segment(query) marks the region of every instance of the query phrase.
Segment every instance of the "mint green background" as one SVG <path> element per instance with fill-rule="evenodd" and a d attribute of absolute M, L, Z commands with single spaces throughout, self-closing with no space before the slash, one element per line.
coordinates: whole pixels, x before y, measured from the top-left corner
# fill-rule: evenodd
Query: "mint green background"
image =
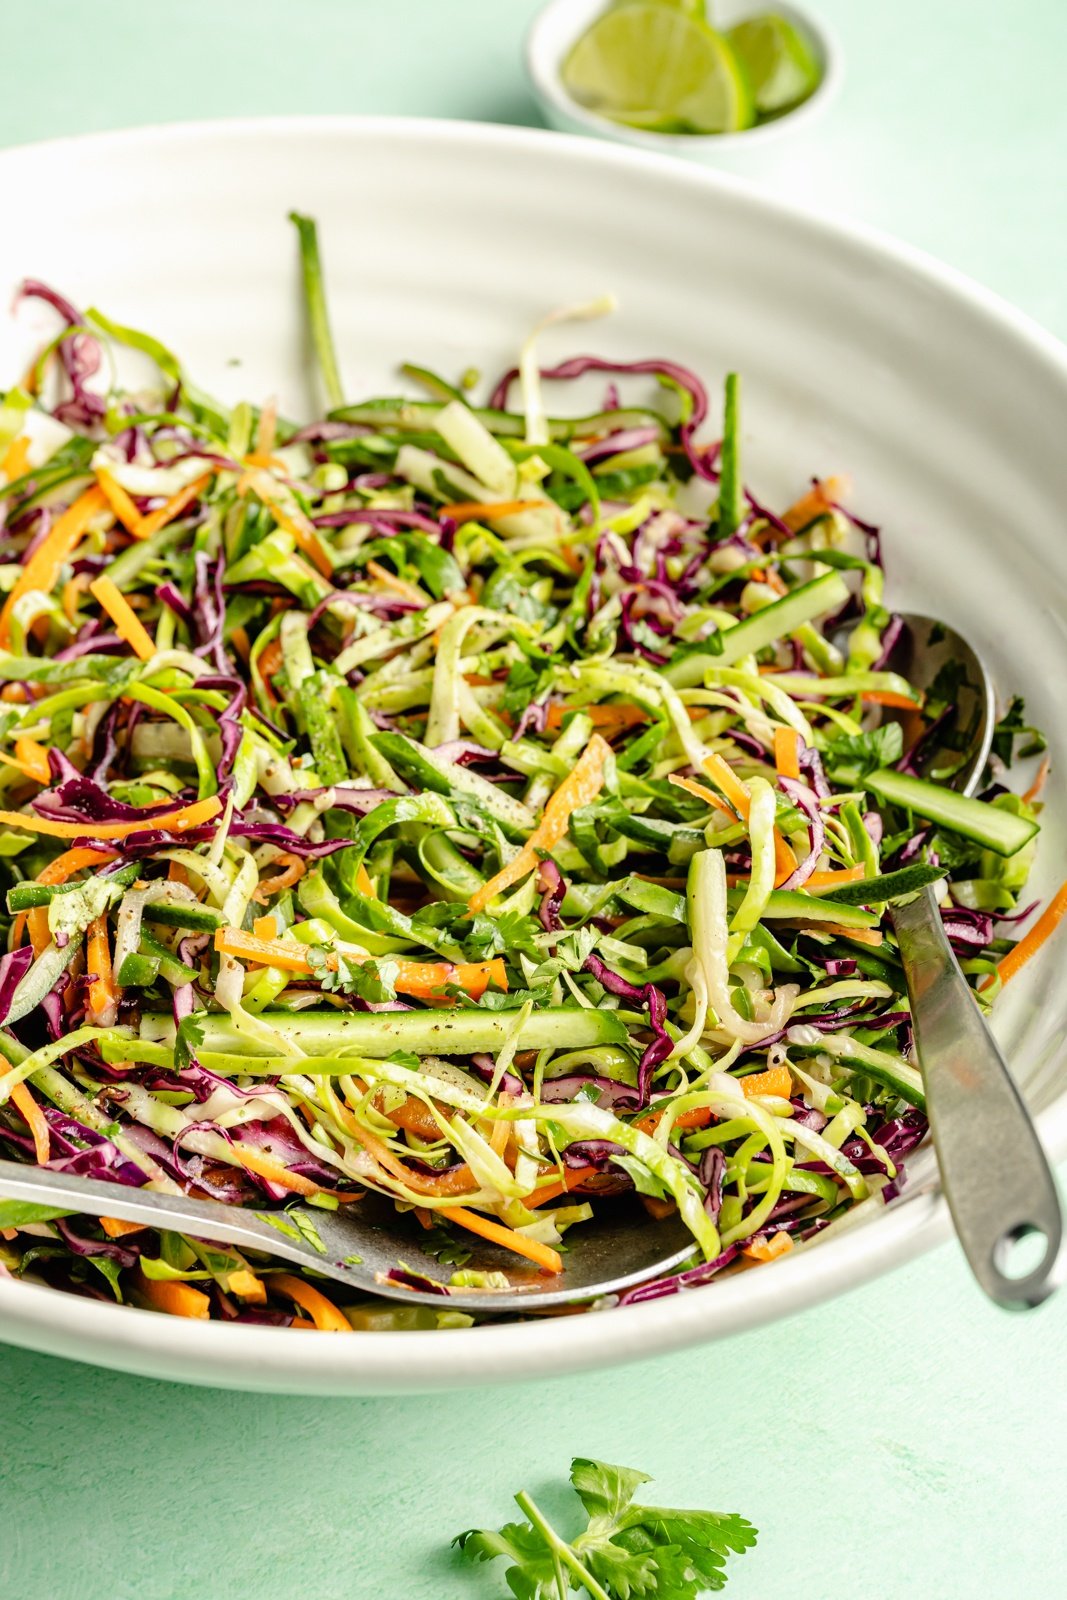
<path fill-rule="evenodd" d="M 454 1600 L 503 1595 L 500 1576 L 458 1568 L 444 1551 L 457 1528 L 505 1519 L 509 1492 L 525 1485 L 550 1504 L 572 1453 L 596 1454 L 653 1472 L 662 1500 L 742 1510 L 762 1529 L 758 1549 L 734 1567 L 733 1600 L 827 1600 L 836 1595 L 1014 1600 L 1057 1591 L 1065 1566 L 1063 1489 L 1067 1483 L 1067 1297 L 1021 1320 L 993 1311 L 973 1287 L 954 1245 L 862 1290 L 766 1330 L 626 1371 L 469 1395 L 371 1401 L 279 1399 L 166 1386 L 0 1348 L 0 1595 L 26 1600 Z M 1065 173 L 1067 166 L 1067 9 L 1062 0 L 891 0 L 817 0 L 844 43 L 848 78 L 842 98 L 817 133 L 803 175 L 782 170 L 781 189 L 802 200 L 883 226 L 955 263 L 1067 336 Z M 152 121 L 246 114 L 372 111 L 537 122 L 520 63 L 520 40 L 535 0 L 90 0 L 9 1 L 0 71 L 0 144 Z"/>

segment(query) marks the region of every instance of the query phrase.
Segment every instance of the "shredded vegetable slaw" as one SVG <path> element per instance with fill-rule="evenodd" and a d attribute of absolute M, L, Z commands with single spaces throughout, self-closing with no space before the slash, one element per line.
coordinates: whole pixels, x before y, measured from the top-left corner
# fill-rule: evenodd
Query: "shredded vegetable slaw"
<path fill-rule="evenodd" d="M 1042 747 L 1015 700 L 1000 722 L 979 799 L 951 792 L 957 684 L 949 672 L 922 695 L 891 666 L 901 623 L 886 604 L 879 532 L 846 510 L 846 486 L 827 478 L 772 511 L 744 487 L 739 379 L 727 376 L 717 444 L 705 386 L 677 362 L 578 356 L 544 369 L 533 338 L 483 406 L 470 398 L 476 380 L 403 369 L 420 396 L 347 403 L 330 334 L 314 223 L 296 218 L 327 418 L 297 427 L 269 404 L 226 409 L 201 392 L 160 343 L 30 280 L 22 295 L 53 307 L 59 330 L 0 408 L 0 851 L 9 921 L 0 971 L 0 1156 L 280 1212 L 294 1197 L 333 1209 L 375 1189 L 423 1224 L 460 1284 L 472 1235 L 557 1275 L 593 1213 L 636 1191 L 653 1220 L 677 1210 L 693 1236 L 692 1262 L 621 1297 L 633 1302 L 701 1285 L 737 1263 L 765 1263 L 895 1192 L 928 1125 L 888 906 L 934 884 L 948 936 L 985 1006 L 1063 915 L 1064 893 L 1020 941 L 1041 791 L 1012 792 L 1007 768 Z M 182 1316 L 340 1329 L 464 1324 L 441 1296 L 426 1310 L 354 1301 L 266 1260 L 180 1236 L 0 1201 L 0 1270 Z M 115 374 L 130 347 L 155 364 L 150 392 L 123 387 Z M 597 381 L 597 410 L 567 400 L 575 380 Z"/>

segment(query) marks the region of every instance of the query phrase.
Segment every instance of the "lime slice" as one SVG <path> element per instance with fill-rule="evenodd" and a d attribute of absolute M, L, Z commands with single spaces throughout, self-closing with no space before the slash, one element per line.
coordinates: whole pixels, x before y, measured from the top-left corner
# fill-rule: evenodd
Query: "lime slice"
<path fill-rule="evenodd" d="M 643 126 L 668 126 L 687 133 L 720 133 L 750 127 L 755 112 L 747 82 L 726 40 L 686 9 L 649 0 L 634 0 L 602 15 L 575 45 L 563 66 L 563 83 L 576 102 L 616 120 Z"/>
<path fill-rule="evenodd" d="M 796 106 L 811 95 L 820 81 L 820 67 L 811 47 L 795 26 L 782 16 L 769 14 L 747 20 L 728 30 L 726 36 L 749 79 L 758 114 L 762 117 L 774 116 Z"/>

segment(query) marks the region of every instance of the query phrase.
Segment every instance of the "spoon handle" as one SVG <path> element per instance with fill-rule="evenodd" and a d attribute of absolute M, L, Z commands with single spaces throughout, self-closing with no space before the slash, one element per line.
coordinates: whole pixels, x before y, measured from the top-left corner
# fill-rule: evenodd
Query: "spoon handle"
<path fill-rule="evenodd" d="M 979 1285 L 994 1302 L 1010 1310 L 1036 1307 L 1057 1288 L 1067 1264 L 1061 1253 L 1063 1222 L 1057 1186 L 1028 1110 L 947 940 L 933 891 L 927 887 L 912 900 L 894 907 L 892 914 L 912 1009 L 916 1052 L 923 1073 L 942 1184 L 960 1242 Z M 1030 1238 L 1029 1261 L 1043 1244 L 1038 1264 L 1013 1275 L 1009 1264 L 1017 1241 Z"/>

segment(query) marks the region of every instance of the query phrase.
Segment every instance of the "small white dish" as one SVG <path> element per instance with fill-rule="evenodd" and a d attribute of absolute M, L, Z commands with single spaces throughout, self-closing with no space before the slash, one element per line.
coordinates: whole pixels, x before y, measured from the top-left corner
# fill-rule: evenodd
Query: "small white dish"
<path fill-rule="evenodd" d="M 743 176 L 763 176 L 781 144 L 807 134 L 828 108 L 839 90 L 843 74 L 841 51 L 831 30 L 818 15 L 782 0 L 716 0 L 708 15 L 722 31 L 755 15 L 772 10 L 792 23 L 811 45 L 821 70 L 820 82 L 810 97 L 799 106 L 771 121 L 738 132 L 713 135 L 658 133 L 618 123 L 581 105 L 568 92 L 562 80 L 562 67 L 573 46 L 608 6 L 608 0 L 549 0 L 533 21 L 525 42 L 526 69 L 547 123 L 558 131 L 598 136 L 649 151 L 726 168 Z"/>

